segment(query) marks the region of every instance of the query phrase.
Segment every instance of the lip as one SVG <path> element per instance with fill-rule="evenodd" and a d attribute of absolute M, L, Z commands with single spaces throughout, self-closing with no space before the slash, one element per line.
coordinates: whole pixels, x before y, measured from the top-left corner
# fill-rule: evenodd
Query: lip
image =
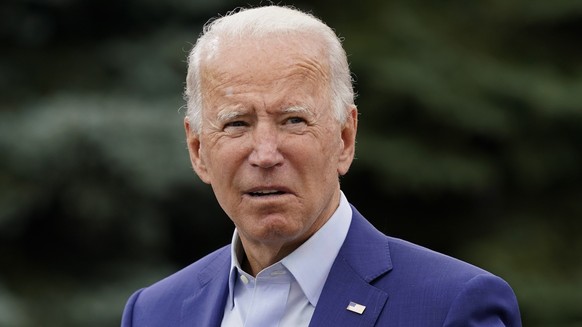
<path fill-rule="evenodd" d="M 288 188 L 283 186 L 275 185 L 267 185 L 263 186 L 257 186 L 246 189 L 242 194 L 254 197 L 261 197 L 256 195 L 256 193 L 267 192 L 272 192 L 272 194 L 265 194 L 262 196 L 276 196 L 292 194 L 292 191 Z"/>

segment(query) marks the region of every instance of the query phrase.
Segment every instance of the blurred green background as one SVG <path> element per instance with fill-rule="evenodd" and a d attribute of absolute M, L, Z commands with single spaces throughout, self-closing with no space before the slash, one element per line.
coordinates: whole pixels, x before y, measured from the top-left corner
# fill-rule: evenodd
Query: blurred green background
<path fill-rule="evenodd" d="M 357 157 L 349 174 L 340 181 L 349 200 L 382 231 L 469 261 L 505 278 L 513 287 L 519 299 L 525 326 L 582 326 L 582 0 L 528 0 L 436 1 L 404 0 L 356 2 L 321 0 L 289 3 L 320 16 L 344 39 L 356 82 L 360 120 Z M 133 291 L 157 280 L 231 240 L 232 225 L 217 204 L 210 189 L 199 181 L 190 168 L 182 128 L 185 57 L 207 19 L 244 4 L 259 5 L 258 1 L 213 0 L 3 0 L 0 11 L 0 326 L 118 326 L 124 303 Z"/>

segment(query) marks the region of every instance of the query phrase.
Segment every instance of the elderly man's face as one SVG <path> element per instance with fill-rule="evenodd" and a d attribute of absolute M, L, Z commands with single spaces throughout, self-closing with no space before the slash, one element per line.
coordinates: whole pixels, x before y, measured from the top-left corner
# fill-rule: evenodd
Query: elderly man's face
<path fill-rule="evenodd" d="M 329 70 L 326 56 L 319 41 L 308 35 L 284 38 L 261 38 L 260 40 L 220 44 L 218 53 L 206 61 L 202 68 L 202 88 L 204 107 L 202 114 L 202 127 L 199 136 L 192 132 L 187 121 L 186 126 L 190 154 L 194 169 L 203 181 L 210 184 L 221 206 L 236 225 L 243 243 L 277 244 L 291 247 L 301 244 L 326 222 L 337 207 L 339 199 L 338 174 L 346 173 L 353 158 L 356 127 L 356 108 L 350 108 L 348 121 L 341 126 L 332 113 L 329 89 Z"/>

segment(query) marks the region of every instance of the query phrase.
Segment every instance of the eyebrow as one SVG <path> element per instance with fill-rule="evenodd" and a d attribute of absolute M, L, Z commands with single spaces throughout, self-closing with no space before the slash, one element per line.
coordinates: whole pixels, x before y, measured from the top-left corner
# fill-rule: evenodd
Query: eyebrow
<path fill-rule="evenodd" d="M 222 123 L 228 121 L 238 118 L 247 114 L 241 110 L 235 108 L 229 107 L 231 108 L 225 108 L 219 111 L 217 115 L 217 120 Z M 298 106 L 292 106 L 282 109 L 281 112 L 287 114 L 299 113 L 308 115 L 311 114 L 311 111 L 305 107 L 297 105 Z"/>
<path fill-rule="evenodd" d="M 284 113 L 298 113 L 307 114 L 311 114 L 311 111 L 307 108 L 303 106 L 290 106 L 292 107 L 285 108 L 281 111 Z"/>
<path fill-rule="evenodd" d="M 219 122 L 223 122 L 231 120 L 244 115 L 242 111 L 231 108 L 227 108 L 220 110 L 217 115 L 217 119 Z"/>

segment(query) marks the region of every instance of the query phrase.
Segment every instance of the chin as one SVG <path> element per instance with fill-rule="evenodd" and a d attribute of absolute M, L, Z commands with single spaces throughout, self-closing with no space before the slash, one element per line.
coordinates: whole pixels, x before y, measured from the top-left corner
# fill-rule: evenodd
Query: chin
<path fill-rule="evenodd" d="M 269 224 L 268 226 L 264 226 L 258 230 L 255 230 L 252 234 L 256 240 L 266 243 L 285 243 L 292 242 L 296 240 L 301 238 L 302 230 L 293 227 L 286 224 Z"/>

